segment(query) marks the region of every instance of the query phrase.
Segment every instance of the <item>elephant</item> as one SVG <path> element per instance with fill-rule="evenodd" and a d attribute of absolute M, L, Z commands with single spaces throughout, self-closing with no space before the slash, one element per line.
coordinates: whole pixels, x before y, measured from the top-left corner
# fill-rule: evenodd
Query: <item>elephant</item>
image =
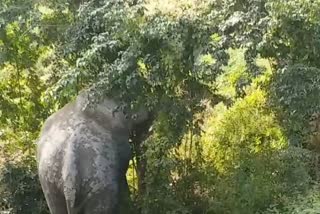
<path fill-rule="evenodd" d="M 119 105 L 113 98 L 106 97 L 95 105 L 85 108 L 84 107 L 88 100 L 88 91 L 79 94 L 74 101 L 69 103 L 53 114 L 45 121 L 39 136 L 37 143 L 37 162 L 39 178 L 42 189 L 51 214 L 114 214 L 121 213 L 121 207 L 127 206 L 125 202 L 129 197 L 129 191 L 126 174 L 131 156 L 130 137 L 134 130 L 146 129 L 150 123 L 150 113 L 142 108 L 134 114 L 120 111 L 116 112 L 114 111 Z M 128 117 L 128 115 L 135 115 L 135 117 Z M 145 134 L 143 130 L 140 135 Z"/>

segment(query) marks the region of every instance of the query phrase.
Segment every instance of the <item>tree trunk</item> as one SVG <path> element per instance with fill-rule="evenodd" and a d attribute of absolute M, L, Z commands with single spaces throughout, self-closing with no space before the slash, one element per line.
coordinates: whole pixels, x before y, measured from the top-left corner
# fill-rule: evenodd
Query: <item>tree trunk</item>
<path fill-rule="evenodd" d="M 131 139 L 133 146 L 133 152 L 136 159 L 136 164 L 135 169 L 137 174 L 138 184 L 138 196 L 141 197 L 145 194 L 146 190 L 146 176 L 147 164 L 147 160 L 145 156 L 146 148 L 143 144 L 143 142 L 153 133 L 150 129 L 151 126 L 155 118 L 153 113 L 150 113 L 149 118 L 149 119 L 142 124 L 135 128 L 131 134 Z"/>
<path fill-rule="evenodd" d="M 145 181 L 147 165 L 147 161 L 144 155 L 145 153 L 145 148 L 143 148 L 142 142 L 133 142 L 136 144 L 134 144 L 136 160 L 136 168 L 138 183 L 138 196 L 140 197 L 144 195 L 146 190 L 146 183 Z"/>

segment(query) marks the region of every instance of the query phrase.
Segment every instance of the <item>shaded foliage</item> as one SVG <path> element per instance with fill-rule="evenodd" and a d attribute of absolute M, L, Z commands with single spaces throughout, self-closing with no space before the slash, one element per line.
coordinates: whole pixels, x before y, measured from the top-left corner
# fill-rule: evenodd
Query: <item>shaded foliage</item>
<path fill-rule="evenodd" d="M 47 213 L 36 175 L 34 145 L 43 121 L 52 113 L 75 97 L 80 90 L 90 88 L 93 103 L 103 95 L 114 97 L 133 109 L 143 104 L 154 114 L 153 133 L 145 142 L 134 141 L 133 148 L 137 180 L 133 176 L 130 185 L 139 188 L 132 194 L 138 213 L 223 213 L 290 212 L 305 212 L 307 200 L 318 197 L 312 190 L 301 205 L 294 205 L 289 201 L 296 196 L 303 197 L 313 181 L 318 179 L 316 153 L 299 148 L 292 148 L 289 144 L 306 146 L 309 142 L 310 128 L 308 121 L 311 115 L 319 112 L 318 91 L 319 2 L 303 0 L 248 0 L 203 1 L 191 0 L 166 2 L 154 1 L 95 0 L 81 1 L 35 1 L 7 0 L 0 3 L 0 144 L 3 151 L 1 156 L 7 164 L 3 165 L 0 176 L 0 193 L 5 204 L 13 209 L 13 213 Z M 9 161 L 12 154 L 24 158 Z"/>
<path fill-rule="evenodd" d="M 318 96 L 319 92 L 319 69 L 300 65 L 296 66 L 292 66 L 282 70 L 274 76 L 274 80 L 271 85 L 270 96 L 272 100 L 272 104 L 278 109 L 278 113 L 280 120 L 287 131 L 287 136 L 290 136 L 290 140 L 294 145 L 298 145 L 302 143 L 308 144 L 312 128 L 309 124 L 312 114 L 319 112 L 319 104 L 320 104 Z"/>
<path fill-rule="evenodd" d="M 0 211 L 5 208 L 10 210 L 10 213 L 34 213 L 45 214 L 49 213 L 46 203 L 44 199 L 42 191 L 37 175 L 36 171 L 36 167 L 34 159 L 23 159 L 20 161 L 8 162 L 3 165 L 0 170 L 0 192 L 1 196 L 0 203 L 1 204 L 5 205 L 5 207 L 0 207 Z"/>

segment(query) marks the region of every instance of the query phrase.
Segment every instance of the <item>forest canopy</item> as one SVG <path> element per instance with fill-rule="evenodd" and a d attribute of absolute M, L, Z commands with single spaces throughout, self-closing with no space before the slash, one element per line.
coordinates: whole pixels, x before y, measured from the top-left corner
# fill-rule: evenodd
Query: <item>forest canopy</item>
<path fill-rule="evenodd" d="M 143 105 L 154 113 L 153 132 L 144 142 L 131 144 L 134 156 L 127 174 L 131 191 L 134 212 L 143 214 L 172 213 L 244 214 L 257 213 L 320 213 L 319 165 L 320 139 L 319 135 L 320 91 L 320 6 L 320 0 L 182 0 L 80 0 L 0 0 L 0 210 L 8 210 L 12 213 L 49 213 L 38 179 L 35 153 L 36 143 L 43 123 L 50 115 L 75 98 L 81 90 L 90 89 L 93 103 L 106 95 L 116 98 L 127 104 L 128 108 L 135 109 Z"/>

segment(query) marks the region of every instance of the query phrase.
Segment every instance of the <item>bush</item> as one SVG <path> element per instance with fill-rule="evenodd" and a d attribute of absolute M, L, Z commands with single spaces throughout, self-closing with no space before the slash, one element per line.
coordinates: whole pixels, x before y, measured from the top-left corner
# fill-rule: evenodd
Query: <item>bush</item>
<path fill-rule="evenodd" d="M 213 110 L 212 116 L 208 120 L 206 124 L 206 131 L 202 138 L 204 147 L 206 163 L 217 170 L 218 174 L 209 176 L 206 180 L 211 180 L 212 182 L 208 189 L 209 194 L 212 198 L 210 208 L 206 213 L 254 213 L 264 210 L 269 206 L 275 202 L 282 203 L 281 198 L 305 191 L 309 187 L 310 181 L 309 169 L 312 165 L 308 165 L 311 155 L 306 151 L 301 149 L 289 147 L 286 139 L 280 126 L 278 125 L 274 115 L 266 107 L 266 95 L 261 89 L 252 89 L 249 95 L 243 99 L 239 99 L 230 109 L 221 108 L 217 111 Z"/>
<path fill-rule="evenodd" d="M 7 210 L 9 209 L 11 214 L 49 214 L 47 207 L 38 178 L 37 174 L 36 165 L 34 159 L 30 158 L 21 158 L 17 161 L 10 162 L 5 162 L 0 169 L 0 203 L 3 207 L 0 209 Z"/>
<path fill-rule="evenodd" d="M 268 210 L 262 213 L 265 214 L 279 214 L 277 213 L 286 214 L 316 214 L 320 212 L 320 201 L 319 184 L 314 184 L 309 190 L 306 194 L 298 194 L 289 198 L 286 199 L 286 201 L 283 206 L 279 208 L 280 207 L 274 206 L 274 205 L 267 209 Z"/>
<path fill-rule="evenodd" d="M 272 108 L 276 110 L 278 119 L 285 130 L 291 144 L 294 145 L 298 145 L 309 146 L 308 143 L 311 131 L 309 121 L 314 113 L 320 113 L 320 100 L 319 96 L 320 90 L 320 81 L 319 74 L 320 70 L 317 68 L 300 65 L 294 65 L 277 72 L 275 74 L 269 88 L 269 101 Z"/>
<path fill-rule="evenodd" d="M 146 141 L 147 149 L 146 156 L 148 161 L 147 186 L 146 194 L 136 202 L 144 213 L 195 213 L 218 214 L 223 213 L 250 214 L 264 211 L 272 205 L 278 208 L 284 206 L 292 195 L 303 194 L 309 189 L 312 179 L 310 175 L 314 175 L 314 156 L 312 152 L 304 149 L 289 146 L 285 135 L 274 114 L 267 107 L 266 93 L 262 90 L 252 87 L 247 90 L 248 95 L 242 99 L 237 99 L 232 107 L 228 108 L 221 103 L 206 114 L 196 116 L 203 118 L 205 122 L 203 127 L 204 133 L 200 137 L 191 130 L 181 139 L 160 135 L 159 130 L 165 131 L 169 136 L 172 131 L 164 127 L 166 122 L 161 122 L 162 129 L 155 127 L 155 133 Z M 171 147 L 174 139 L 180 142 L 179 146 Z"/>

